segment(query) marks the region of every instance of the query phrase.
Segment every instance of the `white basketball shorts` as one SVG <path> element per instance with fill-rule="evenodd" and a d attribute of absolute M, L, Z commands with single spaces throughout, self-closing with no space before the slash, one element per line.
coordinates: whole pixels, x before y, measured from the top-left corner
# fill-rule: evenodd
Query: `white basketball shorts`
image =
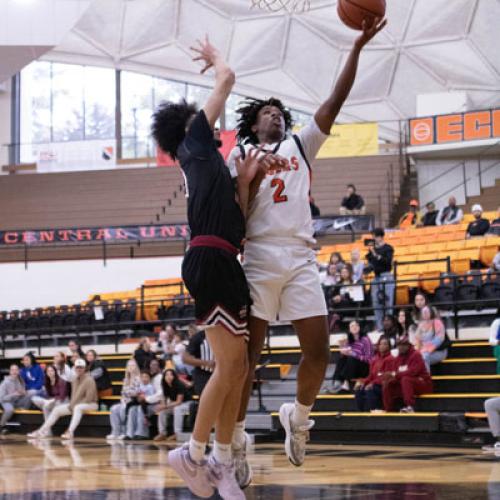
<path fill-rule="evenodd" d="M 248 281 L 253 302 L 250 315 L 268 321 L 292 321 L 311 317 L 328 315 L 324 294 L 322 289 L 314 251 L 304 243 L 298 241 L 284 242 L 280 240 L 272 240 L 258 241 L 252 240 L 245 243 L 243 266 Z"/>

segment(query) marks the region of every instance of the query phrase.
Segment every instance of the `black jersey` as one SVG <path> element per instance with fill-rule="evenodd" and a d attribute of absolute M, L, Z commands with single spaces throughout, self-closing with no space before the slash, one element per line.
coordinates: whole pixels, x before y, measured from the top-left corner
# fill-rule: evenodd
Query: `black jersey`
<path fill-rule="evenodd" d="M 236 194 L 234 184 L 229 171 L 222 156 L 217 149 L 213 134 L 203 109 L 195 117 L 176 153 L 185 176 L 188 199 L 188 219 L 192 238 L 201 235 L 219 236 L 239 249 L 245 234 L 245 220 L 239 205 L 236 200 Z"/>

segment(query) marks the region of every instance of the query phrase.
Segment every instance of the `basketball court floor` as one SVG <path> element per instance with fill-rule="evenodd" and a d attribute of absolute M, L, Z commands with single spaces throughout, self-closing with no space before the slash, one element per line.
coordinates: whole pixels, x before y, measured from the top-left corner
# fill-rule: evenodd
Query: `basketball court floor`
<path fill-rule="evenodd" d="M 500 457 L 473 449 L 364 446 L 311 445 L 309 456 L 304 467 L 296 468 L 289 464 L 278 444 L 256 445 L 250 459 L 255 473 L 253 484 L 246 491 L 247 498 L 267 500 L 316 499 L 451 499 L 455 500 L 500 499 Z M 101 440 L 88 438 L 76 439 L 73 444 L 64 444 L 58 439 L 28 443 L 23 435 L 4 437 L 0 443 L 0 499 L 189 499 L 194 498 L 169 467 L 167 462 L 168 446 L 159 446 L 148 443 L 121 443 L 110 445 Z"/>

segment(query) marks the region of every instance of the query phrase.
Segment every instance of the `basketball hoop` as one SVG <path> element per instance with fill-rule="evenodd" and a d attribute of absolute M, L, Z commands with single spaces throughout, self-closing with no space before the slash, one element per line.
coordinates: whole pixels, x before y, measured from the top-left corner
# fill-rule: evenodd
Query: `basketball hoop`
<path fill-rule="evenodd" d="M 309 11 L 311 2 L 311 0 L 251 0 L 252 3 L 251 8 L 255 8 L 255 7 L 272 12 L 278 12 L 284 10 L 289 13 L 301 13 Z"/>

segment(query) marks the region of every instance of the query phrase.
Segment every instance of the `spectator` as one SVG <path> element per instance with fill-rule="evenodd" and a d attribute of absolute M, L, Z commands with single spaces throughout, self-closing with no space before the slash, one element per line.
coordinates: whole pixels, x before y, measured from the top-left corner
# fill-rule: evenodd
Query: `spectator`
<path fill-rule="evenodd" d="M 401 335 L 409 335 L 410 330 L 413 323 L 411 317 L 411 312 L 406 309 L 401 308 L 398 312 L 396 318 L 397 316 L 397 321 L 401 331 Z"/>
<path fill-rule="evenodd" d="M 355 387 L 355 397 L 357 406 L 360 411 L 374 411 L 383 409 L 382 398 L 382 376 L 385 372 L 392 371 L 395 360 L 391 354 L 391 346 L 388 338 L 381 335 L 376 347 L 376 353 L 370 363 L 369 374 L 367 378 L 358 382 Z"/>
<path fill-rule="evenodd" d="M 352 272 L 352 268 L 350 264 L 346 264 L 341 270 L 339 280 L 335 286 L 331 287 L 331 290 L 329 294 L 328 305 L 333 309 L 333 313 L 330 319 L 330 331 L 338 331 L 342 317 L 342 309 L 351 308 L 356 304 L 349 293 L 349 289 L 353 287 Z"/>
<path fill-rule="evenodd" d="M 169 324 L 164 323 L 162 329 L 159 333 L 158 341 L 156 347 L 156 352 L 162 359 L 166 360 L 171 358 L 173 347 L 174 337 L 176 330 L 174 326 Z"/>
<path fill-rule="evenodd" d="M 416 328 L 414 341 L 416 349 L 421 353 L 429 373 L 431 372 L 431 365 L 437 364 L 446 359 L 448 352 L 449 340 L 447 336 L 445 327 L 442 321 L 436 315 L 432 308 L 428 306 L 424 306 L 421 312 L 421 318 Z"/>
<path fill-rule="evenodd" d="M 123 382 L 120 402 L 111 407 L 110 415 L 111 433 L 107 437 L 108 440 L 123 440 L 126 436 L 126 405 L 132 401 L 132 398 L 138 397 L 140 382 L 140 371 L 136 361 L 133 358 L 128 360 L 125 371 L 125 375 Z"/>
<path fill-rule="evenodd" d="M 183 353 L 185 352 L 186 348 L 185 338 L 183 332 L 176 331 L 174 338 L 173 352 L 172 361 L 175 367 L 176 372 L 186 374 L 191 371 L 191 366 L 183 364 Z"/>
<path fill-rule="evenodd" d="M 75 364 L 78 359 L 84 359 L 82 360 L 86 363 L 85 356 L 82 358 L 78 352 L 75 352 L 72 356 L 70 362 L 71 360 L 71 364 L 72 368 L 71 367 L 70 381 L 72 382 L 75 377 L 76 377 L 77 371 L 75 367 Z"/>
<path fill-rule="evenodd" d="M 490 327 L 489 343 L 493 347 L 494 355 L 496 359 L 496 370 L 497 374 L 500 374 L 500 307 L 497 312 L 496 319 L 492 323 Z"/>
<path fill-rule="evenodd" d="M 472 208 L 472 213 L 474 217 L 474 221 L 470 222 L 467 228 L 466 233 L 466 238 L 469 238 L 479 236 L 484 236 L 488 232 L 490 228 L 490 224 L 488 220 L 482 217 L 483 210 L 480 204 L 475 204 Z"/>
<path fill-rule="evenodd" d="M 333 384 L 331 388 L 328 392 L 336 394 L 342 391 L 350 391 L 351 387 L 351 381 L 357 379 L 366 377 L 369 372 L 369 364 L 373 356 L 373 346 L 368 336 L 361 329 L 360 323 L 355 320 L 349 324 L 348 344 L 340 348 L 340 357 L 337 363 L 333 377 Z"/>
<path fill-rule="evenodd" d="M 72 380 L 71 387 L 71 397 L 69 403 L 56 406 L 51 412 L 46 421 L 38 431 L 28 434 L 29 438 L 43 438 L 48 437 L 54 424 L 63 416 L 72 415 L 71 421 L 68 430 L 60 437 L 64 440 L 72 440 L 76 429 L 79 425 L 84 412 L 91 411 L 96 411 L 98 407 L 98 399 L 97 388 L 94 380 L 90 374 L 86 372 L 86 362 L 82 359 L 77 359 L 75 362 L 76 377 Z"/>
<path fill-rule="evenodd" d="M 434 202 L 428 202 L 426 205 L 426 212 L 421 221 L 421 226 L 427 227 L 430 226 L 436 226 L 436 220 L 439 212 L 436 209 Z"/>
<path fill-rule="evenodd" d="M 383 327 L 382 334 L 388 341 L 392 350 L 397 347 L 398 342 L 403 335 L 403 329 L 396 317 L 392 315 L 386 314 L 383 319 Z"/>
<path fill-rule="evenodd" d="M 347 191 L 346 195 L 342 200 L 341 206 L 339 211 L 341 215 L 361 215 L 365 213 L 365 206 L 364 201 L 362 197 L 356 193 L 356 188 L 352 183 L 347 186 Z"/>
<path fill-rule="evenodd" d="M 433 307 L 429 304 L 427 296 L 422 292 L 420 291 L 415 294 L 414 300 L 414 305 L 412 309 L 411 315 L 412 323 L 416 325 L 420 321 L 422 309 L 426 306 Z M 437 315 L 436 311 L 433 312 Z"/>
<path fill-rule="evenodd" d="M 154 389 L 154 394 L 151 396 L 142 398 L 149 404 L 152 405 L 157 404 L 161 401 L 162 393 L 162 388 L 161 384 L 162 378 L 162 365 L 158 359 L 152 359 L 149 366 L 149 371 L 151 375 L 152 380 L 151 381 L 153 385 Z"/>
<path fill-rule="evenodd" d="M 493 259 L 489 270 L 487 271 L 490 273 L 500 273 L 500 246 L 498 252 Z"/>
<path fill-rule="evenodd" d="M 339 281 L 341 269 L 345 266 L 345 262 L 339 252 L 335 252 L 331 254 L 329 262 L 326 273 L 322 273 L 322 285 L 325 287 L 334 286 Z"/>
<path fill-rule="evenodd" d="M 138 365 L 140 370 L 148 369 L 151 361 L 156 358 L 155 354 L 151 349 L 151 345 L 149 340 L 147 337 L 143 337 L 140 341 L 138 348 L 134 351 L 134 357 Z"/>
<path fill-rule="evenodd" d="M 401 410 L 402 413 L 413 413 L 415 404 L 416 396 L 422 394 L 432 392 L 432 380 L 423 360 L 422 355 L 412 346 L 408 337 L 404 337 L 399 341 L 398 348 L 399 353 L 394 362 L 394 369 L 382 374 L 383 388 L 383 398 L 384 410 L 388 412 L 396 411 L 396 400 L 403 399 L 404 406 Z"/>
<path fill-rule="evenodd" d="M 500 397 L 494 397 L 486 400 L 484 405 L 489 425 L 490 431 L 496 440 L 493 446 L 484 446 L 483 450 L 487 451 L 491 451 L 500 452 Z"/>
<path fill-rule="evenodd" d="M 183 355 L 183 362 L 186 364 L 194 367 L 192 374 L 194 385 L 194 391 L 196 395 L 200 396 L 210 377 L 215 367 L 215 362 L 213 354 L 204 331 L 199 331 L 191 338 L 187 348 Z"/>
<path fill-rule="evenodd" d="M 16 408 L 29 409 L 31 405 L 31 397 L 26 390 L 24 381 L 20 375 L 19 367 L 13 363 L 9 368 L 9 373 L 4 379 L 0 385 L 0 405 L 2 406 L 3 412 L 0 422 L 0 434 L 7 434 L 8 432 L 6 425 L 12 416 Z"/>
<path fill-rule="evenodd" d="M 310 209 L 311 211 L 311 215 L 314 219 L 314 217 L 320 217 L 321 214 L 320 211 L 319 207 L 315 204 L 315 201 L 313 197 L 311 195 L 309 198 Z"/>
<path fill-rule="evenodd" d="M 155 442 L 164 441 L 176 441 L 182 434 L 184 417 L 190 413 L 190 396 L 185 386 L 179 379 L 175 370 L 168 369 L 163 373 L 162 384 L 162 400 L 160 404 L 153 409 L 158 415 L 158 427 L 159 433 L 154 439 Z M 173 415 L 174 421 L 174 433 L 169 436 L 167 434 L 168 422 L 167 422 L 169 415 Z"/>
<path fill-rule="evenodd" d="M 489 234 L 499 235 L 500 237 L 500 207 L 498 207 L 497 212 L 497 218 L 492 221 L 490 225 Z"/>
<path fill-rule="evenodd" d="M 26 391 L 29 396 L 39 395 L 43 388 L 44 382 L 44 373 L 42 368 L 37 362 L 33 353 L 29 352 L 23 356 L 22 361 L 23 367 L 20 371 L 20 374 L 24 382 Z"/>
<path fill-rule="evenodd" d="M 418 212 L 419 202 L 413 199 L 409 204 L 409 208 L 408 212 L 404 213 L 402 217 L 400 218 L 399 223 L 399 228 L 402 229 L 412 227 L 416 227 L 421 224 L 421 215 L 419 211 Z"/>
<path fill-rule="evenodd" d="M 56 406 L 67 403 L 69 396 L 69 386 L 68 382 L 59 376 L 56 366 L 53 364 L 49 364 L 46 368 L 44 386 L 44 390 L 40 395 L 32 397 L 32 403 L 43 411 L 44 420 L 47 420 L 49 414 Z"/>
<path fill-rule="evenodd" d="M 352 274 L 352 279 L 355 284 L 361 281 L 363 277 L 363 273 L 365 265 L 361 258 L 361 254 L 360 249 L 356 248 L 351 251 L 351 264 L 353 273 Z"/>
<path fill-rule="evenodd" d="M 72 367 L 73 366 L 72 361 L 74 359 L 79 359 L 79 358 L 84 359 L 85 355 L 82 349 L 80 343 L 74 340 L 70 340 L 68 343 L 68 347 L 70 351 L 69 359 L 70 361 L 70 367 Z M 78 358 L 75 357 L 74 358 L 75 354 L 78 354 Z"/>
<path fill-rule="evenodd" d="M 137 396 L 127 403 L 126 408 L 126 438 L 137 440 L 146 440 L 149 436 L 149 422 L 148 418 L 149 414 L 147 399 L 155 395 L 155 388 L 152 382 L 151 372 L 143 370 L 140 376 L 141 382 L 139 386 Z"/>
<path fill-rule="evenodd" d="M 58 352 L 54 355 L 53 362 L 56 369 L 58 376 L 65 381 L 70 383 L 72 378 L 72 371 L 67 363 L 66 356 L 63 352 Z"/>
<path fill-rule="evenodd" d="M 372 233 L 375 239 L 367 242 L 369 251 L 366 258 L 374 272 L 375 276 L 371 283 L 371 294 L 377 330 L 382 330 L 382 322 L 384 314 L 392 314 L 395 287 L 394 278 L 392 274 L 392 264 L 394 252 L 393 247 L 384 241 L 385 231 L 381 228 L 375 228 Z"/>
<path fill-rule="evenodd" d="M 448 205 L 442 208 L 438 213 L 436 219 L 436 223 L 438 226 L 445 225 L 457 224 L 461 222 L 463 218 L 463 212 L 460 208 L 456 206 L 456 198 L 453 196 L 451 196 L 448 201 Z"/>
<path fill-rule="evenodd" d="M 94 380 L 95 380 L 98 392 L 99 398 L 101 399 L 107 397 L 112 396 L 112 386 L 109 374 L 103 362 L 99 359 L 95 350 L 89 350 L 86 354 L 86 359 L 88 366 L 88 370 Z"/>

